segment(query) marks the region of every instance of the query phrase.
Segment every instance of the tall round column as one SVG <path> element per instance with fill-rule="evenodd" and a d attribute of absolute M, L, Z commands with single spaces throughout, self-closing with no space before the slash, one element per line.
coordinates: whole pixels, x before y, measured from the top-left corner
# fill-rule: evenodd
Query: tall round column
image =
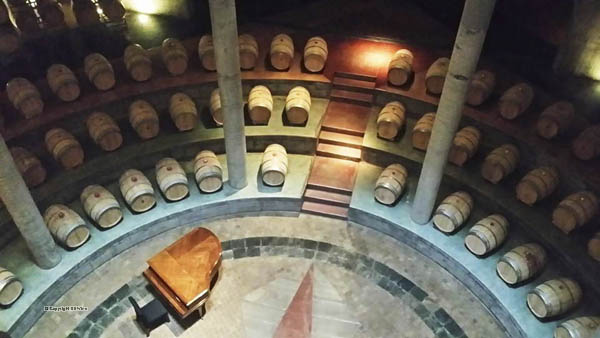
<path fill-rule="evenodd" d="M 221 104 L 223 112 L 223 123 L 229 182 L 231 186 L 237 189 L 243 188 L 247 185 L 246 168 L 246 147 L 241 78 L 236 13 L 234 0 L 209 0 L 212 33 L 220 93 Z"/>
<path fill-rule="evenodd" d="M 449 152 L 460 121 L 470 78 L 476 69 L 478 61 L 495 4 L 495 0 L 467 0 L 465 4 L 454 46 L 448 71 L 438 107 L 436 117 L 419 180 L 418 185 L 411 212 L 411 219 L 418 224 L 425 224 L 429 222 L 433 210 Z"/>

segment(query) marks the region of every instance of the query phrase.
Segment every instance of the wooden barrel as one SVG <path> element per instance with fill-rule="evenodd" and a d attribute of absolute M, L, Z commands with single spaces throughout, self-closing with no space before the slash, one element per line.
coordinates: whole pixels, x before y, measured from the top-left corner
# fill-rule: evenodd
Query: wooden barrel
<path fill-rule="evenodd" d="M 474 73 L 469 84 L 467 93 L 466 100 L 469 105 L 476 106 L 480 105 L 487 100 L 490 96 L 495 86 L 496 81 L 494 73 L 490 71 L 486 70 L 480 70 Z"/>
<path fill-rule="evenodd" d="M 66 66 L 62 64 L 53 64 L 48 68 L 46 77 L 50 88 L 54 94 L 55 94 L 63 101 L 69 102 L 78 98 L 80 94 L 80 90 L 79 83 L 74 73 Z"/>
<path fill-rule="evenodd" d="M 194 129 L 197 123 L 198 113 L 196 105 L 192 99 L 187 95 L 183 93 L 179 92 L 170 97 L 169 110 L 170 115 L 176 126 L 179 131 L 185 131 Z"/>
<path fill-rule="evenodd" d="M 547 260 L 547 255 L 545 249 L 537 243 L 527 243 L 514 248 L 502 256 L 497 263 L 496 269 L 499 276 L 505 283 L 512 285 L 522 282 L 529 279 L 539 273 L 545 265 Z"/>
<path fill-rule="evenodd" d="M 12 273 L 8 270 L 4 268 L 0 267 L 0 305 L 6 307 L 14 303 L 22 294 L 24 289 L 21 281 Z"/>
<path fill-rule="evenodd" d="M 294 56 L 294 46 L 292 38 L 288 35 L 283 33 L 277 35 L 272 39 L 270 47 L 270 58 L 271 64 L 275 69 L 280 70 L 284 70 L 289 69 L 293 60 Z"/>
<path fill-rule="evenodd" d="M 0 26 L 0 53 L 5 54 L 10 54 L 18 50 L 20 46 L 20 41 L 18 32 L 10 25 L 6 25 L 4 26 Z M 0 1 L 0 6 L 2 3 Z"/>
<path fill-rule="evenodd" d="M 286 98 L 286 103 L 285 108 L 287 120 L 292 124 L 304 124 L 307 120 L 310 112 L 311 104 L 311 99 L 310 92 L 304 87 L 300 86 L 296 86 L 290 90 Z"/>
<path fill-rule="evenodd" d="M 220 94 L 219 88 L 215 88 L 211 93 L 210 100 L 210 106 L 209 104 L 211 115 L 214 121 L 218 126 L 222 126 L 223 124 L 223 114 L 221 105 Z"/>
<path fill-rule="evenodd" d="M 436 210 L 432 219 L 435 226 L 441 231 L 447 233 L 451 233 L 460 227 L 468 218 L 473 207 L 473 199 L 467 192 L 461 191 L 457 191 L 445 198 Z"/>
<path fill-rule="evenodd" d="M 268 124 L 273 108 L 273 99 L 270 90 L 266 86 L 258 85 L 252 88 L 249 94 L 248 103 L 248 107 L 250 119 L 252 120 L 253 124 Z"/>
<path fill-rule="evenodd" d="M 304 48 L 304 65 L 307 70 L 311 72 L 318 72 L 323 69 L 328 56 L 328 49 L 326 41 L 322 37 L 316 36 L 310 38 L 307 42 Z"/>
<path fill-rule="evenodd" d="M 568 278 L 558 278 L 544 282 L 528 293 L 527 298 L 527 304 L 532 313 L 539 318 L 544 318 L 553 317 L 557 315 L 563 314 L 577 306 L 581 300 L 582 296 L 582 292 L 581 288 L 577 282 Z"/>
<path fill-rule="evenodd" d="M 412 73 L 412 66 L 414 57 L 411 51 L 407 49 L 400 49 L 394 53 L 389 63 L 388 68 L 388 80 L 392 85 L 399 86 L 405 84 L 408 80 Z"/>
<path fill-rule="evenodd" d="M 524 203 L 531 206 L 532 205 L 551 194 L 556 188 L 559 182 L 559 174 L 556 168 L 552 167 L 540 167 L 529 172 L 526 176 L 521 179 L 516 188 L 516 194 L 518 199 Z"/>
<path fill-rule="evenodd" d="M 216 155 L 211 150 L 204 150 L 197 154 L 194 161 L 194 172 L 196 181 L 201 191 L 207 193 L 211 193 L 221 189 L 223 177 L 222 167 Z"/>
<path fill-rule="evenodd" d="M 514 119 L 526 111 L 533 101 L 534 91 L 532 87 L 525 83 L 518 83 L 504 92 L 500 99 L 499 108 L 501 116 L 510 120 Z"/>
<path fill-rule="evenodd" d="M 107 90 L 112 88 L 115 84 L 115 77 L 113 68 L 110 62 L 102 55 L 98 53 L 92 53 L 85 57 L 84 62 L 84 70 L 90 82 L 93 83 L 96 88 L 100 90 Z"/>
<path fill-rule="evenodd" d="M 503 216 L 499 214 L 493 214 L 477 222 L 469 231 L 465 238 L 465 245 L 473 254 L 481 256 L 487 254 L 501 245 L 507 237 L 509 228 L 508 220 Z"/>
<path fill-rule="evenodd" d="M 592 192 L 588 191 L 581 191 L 570 195 L 563 199 L 553 211 L 552 220 L 553 224 L 567 234 L 576 228 L 582 226 L 588 222 L 598 213 L 599 207 L 598 203 L 599 203 L 598 197 Z"/>
<path fill-rule="evenodd" d="M 468 126 L 458 131 L 453 141 L 448 158 L 448 161 L 458 166 L 463 166 L 466 161 L 473 157 L 473 155 L 477 152 L 481 137 L 481 133 L 476 127 Z"/>
<path fill-rule="evenodd" d="M 71 169 L 80 166 L 84 160 L 84 152 L 82 146 L 72 134 L 61 128 L 55 128 L 48 131 L 45 135 L 45 141 L 48 152 L 52 154 L 55 160 L 59 162 L 65 169 Z"/>
<path fill-rule="evenodd" d="M 241 34 L 238 38 L 239 49 L 240 67 L 245 70 L 254 68 L 258 57 L 259 49 L 258 44 L 256 40 L 253 35 L 247 34 Z"/>
<path fill-rule="evenodd" d="M 563 322 L 555 329 L 554 334 L 554 338 L 597 338 L 598 336 L 593 335 L 600 333 L 600 317 L 594 316 L 584 316 L 571 319 Z"/>
<path fill-rule="evenodd" d="M 425 79 L 425 83 L 427 91 L 433 94 L 439 95 L 442 92 L 449 66 L 450 62 L 450 58 L 443 57 L 439 58 L 431 64 L 426 73 Z"/>
<path fill-rule="evenodd" d="M 164 158 L 157 162 L 155 169 L 156 169 L 156 179 L 161 191 L 169 201 L 177 201 L 186 197 L 189 193 L 188 180 L 185 172 L 179 163 L 174 158 Z"/>
<path fill-rule="evenodd" d="M 79 26 L 88 26 L 98 24 L 100 23 L 100 18 L 99 14 L 95 5 L 92 1 L 78 1 L 74 0 L 73 3 L 73 9 Z"/>
<path fill-rule="evenodd" d="M 404 126 L 405 120 L 405 106 L 401 102 L 397 101 L 393 101 L 386 104 L 379 113 L 377 120 L 377 132 L 379 137 L 390 140 L 394 140 L 398 134 L 399 130 Z"/>
<path fill-rule="evenodd" d="M 41 114 L 43 110 L 44 106 L 40 93 L 36 87 L 28 80 L 21 77 L 16 77 L 7 82 L 6 87 L 6 93 L 8 98 L 12 104 L 26 119 L 30 119 Z"/>
<path fill-rule="evenodd" d="M 65 26 L 64 15 L 58 3 L 54 0 L 37 0 L 37 10 L 43 22 L 46 29 L 51 28 L 57 28 Z"/>
<path fill-rule="evenodd" d="M 135 81 L 141 82 L 150 79 L 152 75 L 152 63 L 147 51 L 139 44 L 132 44 L 127 46 L 125 50 L 123 59 L 127 70 Z"/>
<path fill-rule="evenodd" d="M 154 190 L 149 180 L 141 171 L 134 169 L 129 169 L 122 174 L 119 180 L 120 190 L 125 200 L 134 212 L 143 212 L 148 210 L 154 206 L 156 202 L 154 195 Z"/>
<path fill-rule="evenodd" d="M 90 235 L 89 229 L 86 227 L 85 222 L 77 213 L 65 205 L 59 204 L 54 204 L 47 208 L 44 214 L 44 220 L 55 241 L 67 248 L 72 249 L 79 247 L 87 241 Z"/>
<path fill-rule="evenodd" d="M 402 193 L 406 184 L 407 172 L 406 168 L 400 164 L 391 164 L 382 171 L 376 182 L 375 186 L 374 195 L 376 200 L 381 203 L 387 205 L 393 204 L 399 197 Z"/>
<path fill-rule="evenodd" d="M 594 259 L 598 261 L 600 261 L 600 232 L 597 232 L 588 243 L 588 254 Z"/>
<path fill-rule="evenodd" d="M 37 157 L 23 147 L 11 147 L 10 151 L 16 166 L 25 182 L 27 186 L 31 188 L 39 185 L 45 181 L 46 175 L 46 171 Z"/>
<path fill-rule="evenodd" d="M 25 33 L 34 33 L 42 30 L 38 22 L 38 19 L 32 7 L 26 5 L 24 6 L 11 6 L 10 10 L 13 20 L 14 24 L 20 32 Z"/>
<path fill-rule="evenodd" d="M 129 105 L 129 121 L 132 126 L 140 138 L 145 139 L 149 139 L 157 136 L 160 130 L 158 114 L 152 105 L 144 100 L 136 100 Z"/>
<path fill-rule="evenodd" d="M 202 64 L 203 68 L 209 71 L 216 71 L 216 62 L 215 58 L 213 41 L 212 36 L 207 34 L 202 36 L 199 41 L 198 48 L 198 54 Z"/>
<path fill-rule="evenodd" d="M 81 203 L 87 215 L 101 228 L 105 229 L 113 227 L 119 223 L 122 220 L 123 216 L 120 206 L 115 196 L 105 188 L 99 185 L 88 185 L 82 192 L 80 196 Z"/>
<path fill-rule="evenodd" d="M 414 148 L 425 151 L 427 150 L 429 139 L 430 139 L 433 126 L 435 119 L 436 114 L 432 112 L 425 114 L 418 120 L 413 129 L 412 134 L 412 144 Z"/>
<path fill-rule="evenodd" d="M 121 146 L 123 140 L 120 129 L 114 120 L 108 114 L 101 112 L 95 112 L 90 115 L 86 121 L 86 125 L 90 136 L 94 142 L 106 151 L 111 151 L 115 150 Z"/>
<path fill-rule="evenodd" d="M 176 76 L 184 73 L 188 66 L 188 56 L 187 51 L 182 43 L 178 39 L 172 38 L 167 38 L 162 42 L 161 51 L 161 55 L 164 63 L 166 67 L 170 74 Z"/>
<path fill-rule="evenodd" d="M 572 146 L 572 150 L 574 154 L 578 159 L 583 160 L 590 160 L 600 155 L 600 123 L 587 128 L 579 134 L 577 138 L 573 141 Z"/>
<path fill-rule="evenodd" d="M 496 184 L 515 170 L 519 160 L 520 154 L 518 148 L 511 144 L 504 144 L 497 148 L 496 148 L 486 156 L 481 172 L 483 178 L 495 184 Z"/>
<path fill-rule="evenodd" d="M 126 12 L 124 7 L 119 0 L 99 0 L 98 2 L 103 12 L 110 21 L 117 22 L 123 20 Z"/>
<path fill-rule="evenodd" d="M 551 139 L 560 134 L 565 132 L 570 126 L 575 116 L 574 106 L 570 102 L 564 101 L 559 101 L 546 108 L 540 115 L 536 125 L 537 134 L 542 137 L 547 139 Z"/>
<path fill-rule="evenodd" d="M 288 170 L 288 161 L 286 149 L 282 145 L 276 144 L 272 144 L 267 146 L 263 154 L 261 169 L 261 174 L 263 182 L 267 185 L 272 186 L 278 186 L 283 184 Z"/>

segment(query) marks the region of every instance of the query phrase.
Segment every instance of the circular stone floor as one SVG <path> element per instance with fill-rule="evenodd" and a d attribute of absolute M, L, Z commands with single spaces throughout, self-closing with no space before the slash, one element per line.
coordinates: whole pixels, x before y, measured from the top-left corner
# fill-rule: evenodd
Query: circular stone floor
<path fill-rule="evenodd" d="M 151 337 L 261 337 L 507 337 L 505 333 L 487 310 L 471 292 L 442 267 L 409 247 L 366 227 L 337 220 L 302 214 L 298 217 L 252 216 L 216 220 L 197 225 L 209 228 L 221 239 L 224 251 L 220 278 L 207 302 L 207 313 L 203 319 L 192 323 L 181 323 L 174 319 L 152 332 Z M 135 315 L 127 299 L 131 295 L 143 305 L 155 296 L 142 275 L 147 259 L 189 231 L 193 227 L 181 227 L 156 236 L 118 255 L 84 278 L 56 302 L 55 306 L 83 306 L 88 310 L 69 312 L 46 312 L 25 337 L 77 337 L 132 338 L 145 336 L 134 320 Z"/>

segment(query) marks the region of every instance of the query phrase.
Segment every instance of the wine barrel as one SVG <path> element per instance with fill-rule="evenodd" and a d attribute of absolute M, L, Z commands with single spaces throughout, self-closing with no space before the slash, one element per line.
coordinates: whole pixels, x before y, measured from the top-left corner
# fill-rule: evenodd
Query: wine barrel
<path fill-rule="evenodd" d="M 218 87 L 211 92 L 210 101 L 210 109 L 211 115 L 214 121 L 218 126 L 222 126 L 223 124 L 223 114 L 221 104 L 220 95 L 220 91 Z"/>
<path fill-rule="evenodd" d="M 77 213 L 65 205 L 59 204 L 54 204 L 47 208 L 43 217 L 46 224 L 51 234 L 58 243 L 70 249 L 78 248 L 86 242 L 90 236 L 89 229 L 86 227 L 85 222 Z"/>
<path fill-rule="evenodd" d="M 119 0 L 99 0 L 98 2 L 103 12 L 110 21 L 117 22 L 123 20 L 126 12 L 124 7 Z"/>
<path fill-rule="evenodd" d="M 292 124 L 304 124 L 307 120 L 310 112 L 311 104 L 311 99 L 310 92 L 304 87 L 300 86 L 296 86 L 290 90 L 286 98 L 286 102 L 285 109 L 287 120 Z"/>
<path fill-rule="evenodd" d="M 518 199 L 524 203 L 531 206 L 532 205 L 551 194 L 556 188 L 559 182 L 559 174 L 556 168 L 552 167 L 540 167 L 529 172 L 526 176 L 521 179 L 516 188 L 516 194 Z"/>
<path fill-rule="evenodd" d="M 216 71 L 216 63 L 215 58 L 213 41 L 212 36 L 207 34 L 202 36 L 199 41 L 198 48 L 198 54 L 202 64 L 203 68 L 209 71 Z"/>
<path fill-rule="evenodd" d="M 78 1 L 74 0 L 73 3 L 73 9 L 79 26 L 88 26 L 98 24 L 100 23 L 100 17 L 95 4 L 90 1 Z"/>
<path fill-rule="evenodd" d="M 501 116 L 510 120 L 514 119 L 526 111 L 533 101 L 534 91 L 532 87 L 525 83 L 518 83 L 504 92 L 500 99 L 499 108 Z"/>
<path fill-rule="evenodd" d="M 597 232 L 588 243 L 588 254 L 594 259 L 598 261 L 600 261 L 600 232 Z"/>
<path fill-rule="evenodd" d="M 400 49 L 394 53 L 389 63 L 388 68 L 388 80 L 392 85 L 399 86 L 404 85 L 408 80 L 412 73 L 412 66 L 414 57 L 411 51 L 404 49 Z"/>
<path fill-rule="evenodd" d="M 64 15 L 58 3 L 54 0 L 37 0 L 37 10 L 44 24 L 44 28 L 59 28 L 65 26 Z"/>
<path fill-rule="evenodd" d="M 328 55 L 328 49 L 326 41 L 322 37 L 316 36 L 310 38 L 307 42 L 304 48 L 304 65 L 307 70 L 311 72 L 320 72 L 324 68 Z"/>
<path fill-rule="evenodd" d="M 481 133 L 476 127 L 468 126 L 458 131 L 453 141 L 448 158 L 448 161 L 458 166 L 463 166 L 466 161 L 473 157 L 478 149 L 481 137 Z"/>
<path fill-rule="evenodd" d="M 293 60 L 294 56 L 294 46 L 292 38 L 288 35 L 283 33 L 277 35 L 272 39 L 270 47 L 270 58 L 271 64 L 275 69 L 280 70 L 284 70 L 289 69 Z"/>
<path fill-rule="evenodd" d="M 55 160 L 59 162 L 65 169 L 71 169 L 80 166 L 84 160 L 84 152 L 82 146 L 72 134 L 61 128 L 54 128 L 45 133 L 45 141 L 48 152 L 51 153 Z"/>
<path fill-rule="evenodd" d="M 178 39 L 172 38 L 166 38 L 162 43 L 161 49 L 161 53 L 162 59 L 167 69 L 170 74 L 175 76 L 183 74 L 186 70 L 188 66 L 188 55 L 186 50 L 184 46 Z"/>
<path fill-rule="evenodd" d="M 442 91 L 450 62 L 449 58 L 443 57 L 434 61 L 429 68 L 426 73 L 425 79 L 425 83 L 427 91 L 433 94 L 439 95 Z"/>
<path fill-rule="evenodd" d="M 407 171 L 405 167 L 400 164 L 391 164 L 382 171 L 375 184 L 374 196 L 377 201 L 385 205 L 391 205 L 397 200 L 402 193 L 406 185 Z"/>
<path fill-rule="evenodd" d="M 496 148 L 486 156 L 481 172 L 483 178 L 495 184 L 496 184 L 515 170 L 519 160 L 520 154 L 518 148 L 511 144 L 504 144 L 497 148 Z"/>
<path fill-rule="evenodd" d="M 405 120 L 405 106 L 401 102 L 397 101 L 393 101 L 386 104 L 379 113 L 377 120 L 377 132 L 379 137 L 390 140 L 394 140 L 398 134 L 399 130 L 404 126 Z"/>
<path fill-rule="evenodd" d="M 183 93 L 179 92 L 172 95 L 170 99 L 169 107 L 169 111 L 170 115 L 176 126 L 179 131 L 184 131 L 191 130 L 195 127 L 197 123 L 198 113 L 196 105 L 192 99 L 187 95 Z"/>
<path fill-rule="evenodd" d="M 80 200 L 87 215 L 101 228 L 105 229 L 113 227 L 119 223 L 122 220 L 123 216 L 120 206 L 115 196 L 105 188 L 99 185 L 88 185 L 82 192 L 80 196 Z"/>
<path fill-rule="evenodd" d="M 502 256 L 497 263 L 496 270 L 501 279 L 508 284 L 513 285 L 529 279 L 539 273 L 545 265 L 547 260 L 547 255 L 545 249 L 537 243 L 527 243 L 514 248 Z"/>
<path fill-rule="evenodd" d="M 450 233 L 458 229 L 468 218 L 473 208 L 473 199 L 467 192 L 461 191 L 453 193 L 444 199 L 436 210 L 432 219 L 435 226 L 441 231 L 446 233 Z"/>
<path fill-rule="evenodd" d="M 546 108 L 541 114 L 536 124 L 537 135 L 547 139 L 551 139 L 560 134 L 565 132 L 570 126 L 575 116 L 574 106 L 570 103 L 566 101 L 559 101 Z"/>
<path fill-rule="evenodd" d="M 133 211 L 140 213 L 148 210 L 154 206 L 156 202 L 154 195 L 154 190 L 148 178 L 140 171 L 135 169 L 129 169 L 122 174 L 119 179 L 120 190 L 122 195 L 127 203 Z"/>
<path fill-rule="evenodd" d="M 12 104 L 26 119 L 30 119 L 41 114 L 43 112 L 44 104 L 42 100 L 41 95 L 37 88 L 28 80 L 21 77 L 16 77 L 7 82 L 6 87 L 6 93 L 9 100 Z"/>
<path fill-rule="evenodd" d="M 554 334 L 554 338 L 596 338 L 599 336 L 593 334 L 600 334 L 600 317 L 594 316 L 584 316 L 571 319 L 563 322 L 555 329 Z"/>
<path fill-rule="evenodd" d="M 189 193 L 188 180 L 185 172 L 179 163 L 174 158 L 164 158 L 157 162 L 155 169 L 156 169 L 156 179 L 161 191 L 169 201 L 177 201 L 186 197 Z"/>
<path fill-rule="evenodd" d="M 10 25 L 0 26 L 0 53 L 5 54 L 10 54 L 18 50 L 20 46 L 20 41 L 18 32 Z M 0 0 L 0 6 L 2 3 Z"/>
<path fill-rule="evenodd" d="M 241 69 L 247 70 L 254 68 L 258 57 L 259 49 L 258 44 L 256 40 L 253 35 L 247 34 L 242 34 L 238 36 L 239 51 L 240 65 Z"/>
<path fill-rule="evenodd" d="M 577 306 L 581 300 L 582 296 L 582 292 L 581 288 L 577 282 L 568 278 L 558 278 L 544 282 L 528 293 L 527 298 L 527 304 L 531 312 L 538 318 L 544 318 L 553 317 L 557 315 L 563 314 Z"/>
<path fill-rule="evenodd" d="M 590 160 L 600 155 L 600 123 L 587 128 L 579 134 L 572 144 L 572 150 L 574 154 L 578 159 L 583 160 Z"/>
<path fill-rule="evenodd" d="M 486 70 L 480 70 L 474 73 L 469 84 L 467 92 L 466 100 L 469 105 L 475 106 L 479 106 L 489 98 L 495 86 L 496 81 L 494 73 L 490 71 Z"/>
<path fill-rule="evenodd" d="M 197 154 L 194 161 L 194 172 L 196 181 L 201 191 L 207 193 L 211 193 L 221 189 L 223 177 L 222 167 L 216 155 L 211 150 L 204 150 Z"/>
<path fill-rule="evenodd" d="M 499 214 L 493 214 L 477 222 L 469 231 L 465 238 L 465 246 L 474 254 L 480 256 L 487 254 L 501 245 L 507 237 L 509 228 L 508 220 L 503 216 Z"/>
<path fill-rule="evenodd" d="M 250 119 L 252 120 L 253 124 L 268 124 L 270 118 L 272 113 L 273 107 L 273 99 L 270 90 L 266 86 L 258 85 L 252 88 L 249 94 L 248 103 L 248 107 Z"/>
<path fill-rule="evenodd" d="M 158 114 L 151 104 L 144 100 L 136 100 L 129 105 L 129 121 L 132 126 L 140 138 L 144 139 L 149 139 L 157 136 L 160 130 Z"/>
<path fill-rule="evenodd" d="M 38 19 L 32 7 L 28 6 L 27 5 L 23 6 L 19 4 L 21 6 L 11 6 L 10 9 L 14 24 L 18 29 L 22 33 L 34 33 L 42 30 L 38 22 Z"/>
<path fill-rule="evenodd" d="M 147 52 L 141 45 L 137 44 L 132 44 L 127 46 L 125 50 L 123 59 L 127 70 L 135 81 L 142 82 L 147 80 L 151 78 L 152 74 L 152 62 Z"/>
<path fill-rule="evenodd" d="M 48 68 L 46 77 L 50 88 L 54 94 L 55 94 L 63 101 L 69 102 L 78 98 L 80 94 L 80 90 L 79 83 L 74 73 L 66 66 L 62 64 L 53 64 Z"/>
<path fill-rule="evenodd" d="M 121 146 L 123 140 L 120 129 L 114 120 L 108 114 L 101 112 L 95 112 L 90 115 L 86 121 L 86 125 L 90 136 L 94 142 L 98 145 L 105 151 L 111 151 L 115 150 Z"/>
<path fill-rule="evenodd" d="M 39 185 L 45 181 L 46 175 L 46 171 L 37 157 L 23 147 L 11 147 L 10 151 L 16 166 L 25 182 L 28 187 L 31 188 Z"/>
<path fill-rule="evenodd" d="M 425 151 L 427 150 L 429 139 L 430 139 L 433 126 L 435 119 L 435 113 L 426 113 L 418 120 L 413 129 L 412 134 L 412 144 L 414 148 Z"/>
<path fill-rule="evenodd" d="M 0 305 L 6 307 L 12 305 L 22 294 L 24 289 L 22 283 L 13 273 L 8 270 L 4 268 L 0 267 Z M 0 6 L 2 5 L 0 2 Z"/>
<path fill-rule="evenodd" d="M 588 222 L 597 214 L 599 209 L 598 198 L 593 192 L 587 191 L 581 191 L 570 195 L 563 199 L 553 211 L 552 220 L 553 224 L 567 234 L 576 228 L 582 226 Z"/>
<path fill-rule="evenodd" d="M 98 53 L 92 53 L 85 57 L 84 62 L 84 70 L 90 82 L 99 90 L 107 90 L 112 88 L 115 84 L 115 77 L 113 68 L 110 62 L 102 55 Z"/>
<path fill-rule="evenodd" d="M 288 171 L 288 161 L 286 149 L 282 145 L 276 144 L 272 144 L 267 146 L 263 154 L 261 169 L 261 174 L 263 182 L 267 185 L 272 186 L 278 186 L 283 184 Z"/>

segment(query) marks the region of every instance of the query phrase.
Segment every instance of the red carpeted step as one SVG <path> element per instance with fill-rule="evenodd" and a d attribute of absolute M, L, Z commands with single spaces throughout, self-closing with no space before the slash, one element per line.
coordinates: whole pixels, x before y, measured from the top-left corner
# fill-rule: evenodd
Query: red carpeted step
<path fill-rule="evenodd" d="M 361 136 L 351 135 L 345 133 L 341 133 L 332 131 L 322 130 L 319 136 L 319 142 L 324 143 L 337 145 L 350 147 L 355 148 L 361 148 L 363 142 L 363 138 Z"/>
<path fill-rule="evenodd" d="M 342 146 L 331 144 L 319 143 L 317 147 L 317 152 L 316 150 L 317 155 L 336 158 L 341 159 L 355 161 L 360 161 L 361 157 L 361 150 L 359 149 Z"/>
<path fill-rule="evenodd" d="M 343 194 L 350 195 L 353 189 L 355 177 L 357 169 L 357 162 L 317 156 L 316 155 L 308 182 L 307 188 L 312 189 L 328 191 Z"/>
<path fill-rule="evenodd" d="M 345 90 L 350 91 L 366 93 L 372 93 L 372 91 L 375 87 L 375 83 L 373 82 L 359 80 L 339 77 L 334 77 L 332 84 L 333 84 L 333 88 Z"/>
<path fill-rule="evenodd" d="M 333 89 L 330 94 L 330 99 L 332 100 L 360 105 L 365 106 L 370 106 L 373 99 L 373 95 L 371 94 L 358 92 L 339 89 Z"/>
<path fill-rule="evenodd" d="M 307 188 L 304 194 L 304 200 L 308 201 L 325 204 L 334 205 L 345 207 L 349 206 L 351 200 L 351 196 L 347 192 L 342 194 L 329 191 Z"/>
<path fill-rule="evenodd" d="M 341 102 L 330 101 L 327 108 L 327 111 L 323 119 L 322 126 L 322 130 L 330 131 L 359 136 L 363 136 L 366 129 L 371 109 L 367 107 L 353 104 Z"/>
<path fill-rule="evenodd" d="M 347 219 L 348 213 L 348 208 L 337 206 L 329 205 L 307 201 L 304 201 L 302 207 L 302 212 L 318 215 L 336 218 L 341 219 Z"/>
<path fill-rule="evenodd" d="M 334 74 L 334 77 L 353 79 L 367 82 L 371 82 L 375 83 L 377 79 L 377 77 L 372 75 L 365 74 L 361 74 L 345 72 L 336 71 Z"/>

